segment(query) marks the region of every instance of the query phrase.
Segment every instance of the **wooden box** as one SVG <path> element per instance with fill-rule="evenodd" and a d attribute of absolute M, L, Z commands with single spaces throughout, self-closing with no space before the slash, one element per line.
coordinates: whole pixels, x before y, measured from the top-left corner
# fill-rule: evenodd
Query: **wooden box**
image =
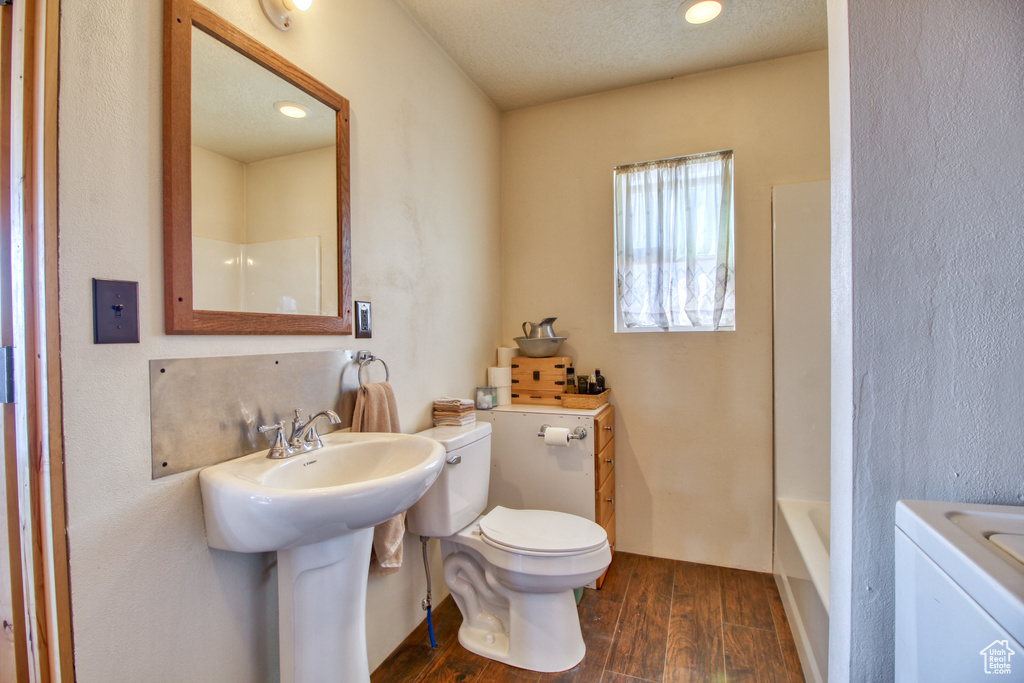
<path fill-rule="evenodd" d="M 559 356 L 544 358 L 535 358 L 519 356 L 511 358 L 512 387 L 512 404 L 535 404 L 561 406 L 566 380 L 566 370 L 572 363 L 572 358 Z"/>

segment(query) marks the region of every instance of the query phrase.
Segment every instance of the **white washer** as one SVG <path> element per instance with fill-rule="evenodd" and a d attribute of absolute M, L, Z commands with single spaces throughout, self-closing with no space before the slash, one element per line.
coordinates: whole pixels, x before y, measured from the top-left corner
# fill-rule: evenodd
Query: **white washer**
<path fill-rule="evenodd" d="M 1024 576 L 1024 507 L 919 501 L 900 501 L 896 507 L 896 611 L 895 680 L 899 683 L 969 683 L 975 681 L 1024 681 Z"/>

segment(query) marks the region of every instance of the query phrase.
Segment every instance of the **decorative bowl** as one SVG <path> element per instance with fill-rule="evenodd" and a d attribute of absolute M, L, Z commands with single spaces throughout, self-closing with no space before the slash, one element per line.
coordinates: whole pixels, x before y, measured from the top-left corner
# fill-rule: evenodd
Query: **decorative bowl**
<path fill-rule="evenodd" d="M 528 357 L 538 358 L 555 356 L 562 343 L 567 337 L 553 337 L 532 339 L 524 337 L 517 337 L 514 340 L 523 354 Z"/>

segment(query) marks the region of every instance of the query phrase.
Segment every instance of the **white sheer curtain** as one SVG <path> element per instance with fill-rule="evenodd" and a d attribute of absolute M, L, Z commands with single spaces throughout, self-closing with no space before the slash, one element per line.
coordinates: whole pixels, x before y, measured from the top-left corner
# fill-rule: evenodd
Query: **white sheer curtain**
<path fill-rule="evenodd" d="M 733 223 L 733 152 L 727 151 L 617 167 L 614 174 L 616 263 L 618 323 L 619 329 L 704 330 L 735 329 L 735 309 Z"/>

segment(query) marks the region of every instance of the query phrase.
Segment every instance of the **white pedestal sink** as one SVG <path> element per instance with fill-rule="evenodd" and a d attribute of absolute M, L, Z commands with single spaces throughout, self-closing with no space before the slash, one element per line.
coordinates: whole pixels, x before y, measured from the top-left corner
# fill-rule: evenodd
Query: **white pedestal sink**
<path fill-rule="evenodd" d="M 339 682 L 367 683 L 369 679 L 365 634 L 366 591 L 373 526 L 411 507 L 423 495 L 438 476 L 444 463 L 444 447 L 430 439 L 412 435 L 369 433 L 334 433 L 323 437 L 324 448 L 280 460 L 267 459 L 265 451 L 204 468 L 199 474 L 209 547 L 238 552 L 278 552 L 281 683 Z"/>

